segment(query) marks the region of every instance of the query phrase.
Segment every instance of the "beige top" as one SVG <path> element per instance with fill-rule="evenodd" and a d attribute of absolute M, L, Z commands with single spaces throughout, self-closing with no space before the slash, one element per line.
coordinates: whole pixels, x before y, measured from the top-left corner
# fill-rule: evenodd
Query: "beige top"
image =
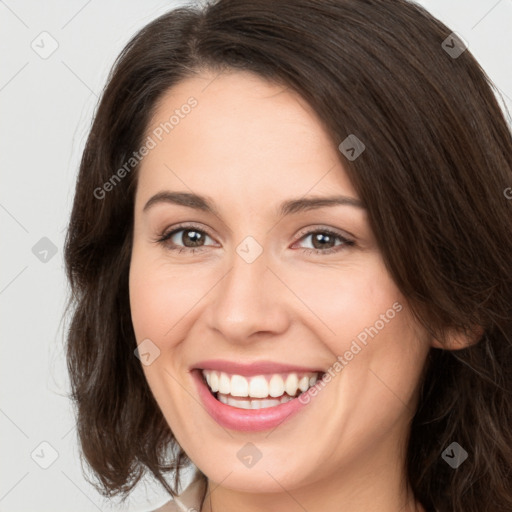
<path fill-rule="evenodd" d="M 161 507 L 155 510 L 154 512 L 200 512 L 201 501 L 205 488 L 203 478 L 200 472 L 196 470 L 196 473 L 193 479 L 180 495 L 166 503 Z"/>

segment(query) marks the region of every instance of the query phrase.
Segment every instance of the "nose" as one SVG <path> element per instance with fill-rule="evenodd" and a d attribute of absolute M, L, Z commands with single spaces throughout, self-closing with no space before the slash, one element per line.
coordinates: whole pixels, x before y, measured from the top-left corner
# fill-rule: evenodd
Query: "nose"
<path fill-rule="evenodd" d="M 224 339 L 237 344 L 254 341 L 256 337 L 277 335 L 286 331 L 290 322 L 290 293 L 272 270 L 267 267 L 268 262 L 266 253 L 264 252 L 252 262 L 248 262 L 235 251 L 231 259 L 231 267 L 215 287 L 216 292 L 211 294 L 208 310 L 204 312 L 210 329 L 214 330 Z"/>

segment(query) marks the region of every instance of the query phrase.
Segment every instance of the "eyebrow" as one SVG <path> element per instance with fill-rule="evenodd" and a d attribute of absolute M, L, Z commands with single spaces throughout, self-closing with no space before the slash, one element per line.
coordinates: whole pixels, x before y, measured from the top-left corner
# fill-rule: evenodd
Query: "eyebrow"
<path fill-rule="evenodd" d="M 344 196 L 322 196 L 318 197 L 303 197 L 284 201 L 277 210 L 280 217 L 301 212 L 327 207 L 346 205 L 364 209 L 365 207 L 361 201 L 355 198 Z M 145 212 L 153 206 L 160 203 L 166 203 L 184 206 L 220 216 L 212 201 L 205 197 L 194 193 L 163 191 L 156 194 L 149 199 L 142 210 Z"/>

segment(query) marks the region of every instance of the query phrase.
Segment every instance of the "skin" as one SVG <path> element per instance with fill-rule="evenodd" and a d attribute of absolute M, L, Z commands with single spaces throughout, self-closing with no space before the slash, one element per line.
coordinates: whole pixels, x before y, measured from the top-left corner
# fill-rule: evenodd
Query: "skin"
<path fill-rule="evenodd" d="M 341 195 L 359 199 L 345 173 L 339 151 L 313 110 L 291 89 L 269 83 L 249 73 L 237 71 L 216 76 L 205 72 L 175 85 L 161 101 L 146 134 L 194 96 L 199 104 L 141 161 L 134 208 L 134 239 L 130 271 L 130 299 L 133 324 L 138 344 L 147 337 L 160 349 L 160 356 L 143 369 L 151 389 L 176 439 L 200 470 L 208 477 L 210 492 L 202 510 L 219 512 L 282 511 L 360 512 L 377 509 L 381 512 L 424 510 L 413 498 L 404 471 L 407 436 L 417 403 L 420 378 L 430 346 L 436 346 L 414 322 L 407 303 L 387 271 L 368 222 L 366 209 L 347 205 L 330 206 L 280 217 L 276 214 L 281 201 L 301 197 Z M 403 307 L 301 412 L 270 431 L 247 433 L 224 429 L 211 418 L 201 404 L 189 370 L 197 361 L 216 358 L 243 361 L 266 360 L 328 369 L 366 327 L 372 326 L 396 301 Z M 177 252 L 154 240 L 181 222 L 193 222 L 206 232 L 201 253 Z M 218 216 L 180 205 L 160 202 L 143 212 L 144 205 L 154 194 L 166 190 L 198 193 L 210 197 L 219 212 Z M 307 254 L 303 249 L 313 247 L 312 230 L 333 229 L 356 243 L 331 254 Z M 237 246 L 250 234 L 264 252 L 250 265 L 236 253 Z M 250 441 L 263 453 L 261 459 L 249 469 L 237 457 L 237 452 Z M 193 233 L 184 230 L 171 239 L 182 248 L 193 246 Z"/>

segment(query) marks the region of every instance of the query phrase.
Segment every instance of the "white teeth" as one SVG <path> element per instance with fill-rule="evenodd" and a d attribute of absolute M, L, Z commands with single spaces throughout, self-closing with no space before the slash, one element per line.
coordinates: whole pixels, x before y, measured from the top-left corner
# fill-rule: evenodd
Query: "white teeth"
<path fill-rule="evenodd" d="M 218 392 L 224 394 L 230 394 L 231 388 L 231 383 L 230 379 L 227 374 L 223 373 L 220 373 L 219 380 L 219 387 Z"/>
<path fill-rule="evenodd" d="M 244 409 L 251 409 L 251 410 L 267 408 L 274 407 L 283 403 L 286 403 L 294 398 L 288 396 L 284 396 L 280 399 L 267 399 L 263 400 L 259 399 L 255 400 L 241 400 L 220 394 L 218 396 L 218 400 L 225 404 L 229 405 L 233 407 Z"/>
<path fill-rule="evenodd" d="M 260 409 L 274 407 L 278 405 L 280 405 L 281 401 L 277 399 L 267 399 L 263 400 L 260 400 Z"/>
<path fill-rule="evenodd" d="M 250 409 L 251 407 L 251 402 L 249 401 L 238 400 L 234 398 L 228 397 L 226 403 L 231 406 L 244 409 Z"/>
<path fill-rule="evenodd" d="M 286 393 L 291 396 L 293 396 L 296 394 L 298 387 L 298 378 L 297 374 L 293 373 L 289 374 L 286 380 L 285 387 Z"/>
<path fill-rule="evenodd" d="M 257 398 L 264 398 L 268 396 L 269 392 L 269 388 L 267 380 L 264 376 L 257 376 L 250 379 L 249 390 L 249 396 Z"/>
<path fill-rule="evenodd" d="M 269 385 L 269 395 L 272 397 L 278 397 L 283 395 L 285 391 L 285 385 L 283 379 L 280 375 L 273 375 L 270 380 Z"/>
<path fill-rule="evenodd" d="M 306 375 L 299 380 L 299 385 L 298 383 L 299 388 L 302 392 L 306 391 L 310 386 L 308 377 Z M 213 391 L 213 386 L 212 389 Z"/>
<path fill-rule="evenodd" d="M 297 393 L 297 391 L 304 392 L 316 383 L 318 376 L 316 372 L 311 372 L 298 374 L 294 372 L 285 374 L 260 375 L 248 377 L 237 375 L 230 375 L 226 373 L 212 370 L 201 370 L 209 387 L 213 393 L 219 392 L 219 400 L 229 404 L 221 399 L 221 395 L 231 395 L 226 400 L 235 400 L 237 405 L 234 407 L 249 408 L 245 406 L 251 401 L 243 400 L 237 400 L 233 397 L 265 399 L 263 398 L 275 398 L 280 400 L 262 400 L 254 401 L 254 408 L 260 408 L 273 406 L 279 404 L 281 398 L 292 399 Z"/>
<path fill-rule="evenodd" d="M 219 377 L 217 373 L 218 372 L 211 372 L 210 375 L 210 381 L 207 383 L 209 384 L 212 391 L 213 392 L 217 392 L 219 389 Z"/>
<path fill-rule="evenodd" d="M 230 395 L 240 397 L 245 397 L 249 396 L 249 384 L 246 378 L 239 375 L 233 375 L 231 378 L 231 388 Z"/>

